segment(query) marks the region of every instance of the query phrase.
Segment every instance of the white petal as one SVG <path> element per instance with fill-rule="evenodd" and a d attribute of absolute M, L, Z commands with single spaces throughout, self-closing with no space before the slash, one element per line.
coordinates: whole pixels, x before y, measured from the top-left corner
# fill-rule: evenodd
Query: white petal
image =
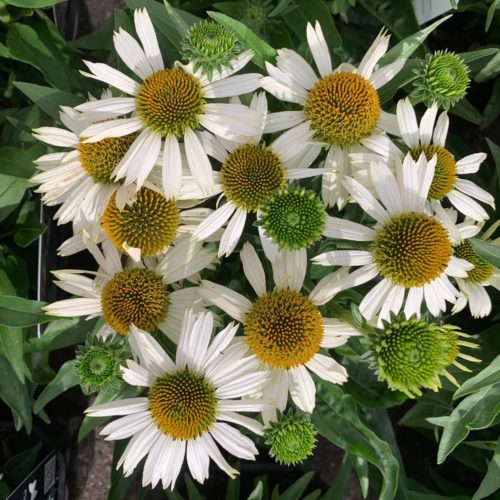
<path fill-rule="evenodd" d="M 136 117 L 126 118 L 105 121 L 93 124 L 83 130 L 80 136 L 84 138 L 84 142 L 97 142 L 102 140 L 102 139 L 114 137 L 121 137 L 135 132 L 143 128 L 143 124 L 140 119 Z"/>
<path fill-rule="evenodd" d="M 314 383 L 306 368 L 301 365 L 289 370 L 290 386 L 290 394 L 295 404 L 303 411 L 310 413 L 314 410 L 315 404 L 315 400 L 316 388 Z"/>
<path fill-rule="evenodd" d="M 237 245 L 243 231 L 246 220 L 247 213 L 244 209 L 237 208 L 235 213 L 232 217 L 227 226 L 221 239 L 218 253 L 218 257 L 229 256 L 233 251 Z"/>
<path fill-rule="evenodd" d="M 486 211 L 474 200 L 468 196 L 456 190 L 452 190 L 448 195 L 449 201 L 461 212 L 465 215 L 470 217 L 475 220 L 480 221 L 488 219 L 489 217 Z"/>
<path fill-rule="evenodd" d="M 86 409 L 85 413 L 95 417 L 103 417 L 114 416 L 127 415 L 148 410 L 148 399 L 145 397 L 139 397 L 137 398 L 130 398 L 114 401 L 92 406 Z"/>
<path fill-rule="evenodd" d="M 53 316 L 70 317 L 75 316 L 100 315 L 102 314 L 101 301 L 99 298 L 76 298 L 74 299 L 68 299 L 55 302 L 44 307 L 45 312 L 49 315 Z"/>
<path fill-rule="evenodd" d="M 191 474 L 194 479 L 202 484 L 209 476 L 209 456 L 205 448 L 204 443 L 203 436 L 198 438 L 187 441 L 187 447 L 186 454 L 188 467 Z"/>
<path fill-rule="evenodd" d="M 376 38 L 366 53 L 359 65 L 357 70 L 358 74 L 368 79 L 372 76 L 373 70 L 375 66 L 381 58 L 386 52 L 388 48 L 390 36 L 386 35 L 381 31 Z"/>
<path fill-rule="evenodd" d="M 324 380 L 337 384 L 342 384 L 347 381 L 347 370 L 332 358 L 318 353 L 306 363 L 306 366 Z"/>
<path fill-rule="evenodd" d="M 217 359 L 224 351 L 234 337 L 238 329 L 239 325 L 235 324 L 231 322 L 222 330 L 216 335 L 207 350 L 205 357 L 203 361 L 203 365 L 205 368 Z"/>
<path fill-rule="evenodd" d="M 399 101 L 397 105 L 397 120 L 401 134 L 407 146 L 412 149 L 419 146 L 419 130 L 414 109 L 409 99 L 406 98 Z"/>
<path fill-rule="evenodd" d="M 269 113 L 267 116 L 264 133 L 271 133 L 280 131 L 291 128 L 295 126 L 300 124 L 306 120 L 306 117 L 303 111 L 282 111 L 284 112 Z"/>
<path fill-rule="evenodd" d="M 147 410 L 143 412 L 138 412 L 130 414 L 115 420 L 105 426 L 100 433 L 100 435 L 107 436 L 105 440 L 115 440 L 126 439 L 143 430 L 146 426 L 152 422 L 150 414 Z"/>
<path fill-rule="evenodd" d="M 334 250 L 318 255 L 311 259 L 315 264 L 319 264 L 325 266 L 360 266 L 370 264 L 372 260 L 371 252 L 362 250 Z"/>
<path fill-rule="evenodd" d="M 130 184 L 135 181 L 138 190 L 141 188 L 154 166 L 158 158 L 161 148 L 162 139 L 160 135 L 146 127 L 139 135 L 132 144 L 127 152 L 120 162 L 115 168 L 113 175 L 118 179 L 125 178 L 125 184 Z"/>
<path fill-rule="evenodd" d="M 345 177 L 342 182 L 346 188 L 359 205 L 374 219 L 378 222 L 386 222 L 389 218 L 389 214 L 367 189 L 357 181 L 349 177 Z"/>
<path fill-rule="evenodd" d="M 449 126 L 449 119 L 447 113 L 443 112 L 439 117 L 436 124 L 434 131 L 433 138 L 433 143 L 438 146 L 444 147 L 445 145 L 447 135 Z"/>
<path fill-rule="evenodd" d="M 175 136 L 171 135 L 166 135 L 165 140 L 162 170 L 162 183 L 166 199 L 177 198 L 181 191 L 182 177 L 182 162 L 179 144 Z"/>
<path fill-rule="evenodd" d="M 125 476 L 130 475 L 135 468 L 144 457 L 150 450 L 154 442 L 159 437 L 159 432 L 155 423 L 152 423 L 135 435 L 129 442 L 124 452 L 117 465 L 119 468 L 123 463 L 123 468 Z"/>
<path fill-rule="evenodd" d="M 258 296 L 260 296 L 266 293 L 266 284 L 264 268 L 254 248 L 250 243 L 246 242 L 243 247 L 240 253 L 240 257 L 243 267 L 244 273 L 246 277 Z"/>
<path fill-rule="evenodd" d="M 422 286 L 417 288 L 410 288 L 408 292 L 404 309 L 404 314 L 407 319 L 414 315 L 420 318 L 421 305 L 423 297 L 424 290 Z"/>
<path fill-rule="evenodd" d="M 209 432 L 212 436 L 223 448 L 236 457 L 248 460 L 254 460 L 255 456 L 258 452 L 252 440 L 245 436 L 235 429 L 227 424 L 221 422 L 217 422 L 211 427 Z"/>
<path fill-rule="evenodd" d="M 219 403 L 219 408 L 220 412 L 217 418 L 221 421 L 226 421 L 242 426 L 259 435 L 262 435 L 263 431 L 263 425 L 259 422 L 253 418 L 247 417 L 231 411 L 222 410 L 220 407 L 220 401 Z M 248 405 L 249 408 L 253 408 L 249 411 L 256 411 L 252 410 L 256 407 L 255 402 L 253 406 Z"/>
<path fill-rule="evenodd" d="M 487 191 L 481 188 L 474 183 L 468 180 L 462 179 L 457 179 L 454 187 L 463 193 L 472 197 L 478 200 L 488 204 L 493 207 L 495 206 L 495 198 Z"/>
<path fill-rule="evenodd" d="M 399 188 L 396 180 L 393 174 L 387 166 L 381 162 L 376 163 L 372 163 L 370 167 L 371 178 L 376 192 L 386 209 L 391 216 L 401 213 L 401 209 L 402 203 Z"/>
<path fill-rule="evenodd" d="M 400 58 L 387 65 L 379 69 L 373 73 L 369 79 L 376 90 L 383 86 L 391 80 L 401 71 L 404 66 L 406 61 Z"/>
<path fill-rule="evenodd" d="M 86 102 L 75 107 L 75 109 L 84 112 L 92 112 L 111 113 L 117 115 L 126 114 L 135 110 L 136 108 L 136 100 L 132 97 L 114 97 L 104 99 Z"/>
<path fill-rule="evenodd" d="M 231 467 L 223 457 L 209 433 L 203 434 L 203 436 L 208 452 L 213 461 L 225 472 L 233 479 L 238 473 L 238 471 Z"/>
<path fill-rule="evenodd" d="M 228 288 L 206 280 L 203 280 L 199 290 L 200 295 L 206 299 L 210 303 L 219 307 L 237 321 L 244 322 L 244 317 L 252 307 L 252 303 L 242 295 Z"/>
<path fill-rule="evenodd" d="M 135 386 L 149 387 L 152 381 L 149 372 L 143 367 L 131 360 L 127 360 L 127 368 L 121 366 L 122 374 L 122 378 L 129 384 Z"/>
<path fill-rule="evenodd" d="M 139 88 L 139 84 L 128 76 L 106 64 L 100 63 L 94 63 L 87 61 L 83 61 L 92 73 L 81 72 L 84 75 L 99 80 L 120 90 L 127 94 L 135 96 Z"/>
<path fill-rule="evenodd" d="M 133 72 L 144 80 L 154 72 L 142 48 L 136 40 L 127 32 L 120 27 L 117 33 L 116 31 L 113 36 L 113 41 L 116 52 L 123 61 L 129 68 Z"/>
<path fill-rule="evenodd" d="M 385 110 L 380 110 L 380 116 L 377 122 L 377 127 L 383 131 L 396 136 L 401 136 L 401 131 L 398 122 L 397 116 L 394 114 L 383 111 Z"/>
<path fill-rule="evenodd" d="M 146 56 L 150 64 L 154 71 L 158 71 L 163 69 L 163 62 L 155 31 L 146 9 L 136 9 L 134 12 L 134 20 L 136 31 L 142 44 Z"/>
<path fill-rule="evenodd" d="M 216 82 L 213 82 L 203 87 L 204 97 L 211 98 L 221 98 L 241 95 L 252 92 L 259 88 L 261 75 L 256 73 L 248 73 L 246 74 L 232 76 Z"/>
<path fill-rule="evenodd" d="M 297 103 L 301 102 L 301 97 L 289 87 L 272 77 L 263 77 L 261 80 L 261 85 L 266 91 L 270 93 L 275 97 L 280 100 L 288 102 Z"/>
<path fill-rule="evenodd" d="M 307 41 L 317 67 L 322 77 L 326 76 L 332 72 L 332 64 L 327 43 L 323 35 L 320 23 L 316 20 L 315 28 L 308 22 L 306 31 L 307 35 Z"/>
<path fill-rule="evenodd" d="M 393 286 L 386 298 L 380 310 L 378 322 L 378 326 L 381 327 L 383 326 L 382 320 L 389 321 L 391 317 L 391 313 L 398 314 L 400 310 L 403 303 L 406 289 L 404 287 L 400 286 L 393 285 Z"/>
<path fill-rule="evenodd" d="M 464 259 L 458 258 L 455 256 L 451 256 L 451 257 L 445 271 L 447 275 L 455 277 L 466 278 L 467 276 L 467 272 L 473 269 L 474 265 Z"/>
<path fill-rule="evenodd" d="M 343 239 L 357 241 L 373 241 L 375 234 L 374 230 L 365 226 L 364 225 L 347 220 L 334 217 L 327 217 L 326 226 L 323 234 L 328 237 L 339 239 Z"/>
<path fill-rule="evenodd" d="M 327 348 L 332 348 L 346 343 L 349 337 L 361 335 L 359 331 L 348 323 L 336 318 L 323 318 L 324 324 L 324 336 L 320 347 Z"/>
<path fill-rule="evenodd" d="M 305 248 L 298 250 L 284 250 L 276 255 L 276 257 L 272 262 L 273 276 L 275 284 L 277 288 L 290 288 L 291 290 L 300 291 L 302 288 L 305 276 L 307 265 L 307 253 Z"/>
<path fill-rule="evenodd" d="M 212 77 L 211 83 L 224 79 L 232 75 L 241 69 L 251 60 L 255 53 L 251 50 L 247 50 L 237 55 L 239 56 L 230 61 L 230 66 L 224 66 L 221 71 L 215 71 Z M 204 87 L 210 83 L 205 75 L 200 78 L 200 84 Z"/>
<path fill-rule="evenodd" d="M 187 159 L 191 173 L 202 191 L 208 195 L 210 194 L 214 187 L 213 173 L 211 165 L 206 153 L 200 141 L 195 133 L 191 129 L 187 129 L 184 136 L 184 140 Z"/>
<path fill-rule="evenodd" d="M 197 227 L 193 233 L 193 237 L 201 241 L 203 241 L 224 225 L 236 209 L 236 206 L 231 203 L 226 203 L 213 212 Z"/>
<path fill-rule="evenodd" d="M 369 321 L 373 319 L 380 310 L 383 304 L 393 287 L 391 283 L 385 279 L 383 279 L 366 294 L 359 306 L 359 309 L 362 315 Z"/>
<path fill-rule="evenodd" d="M 75 147 L 79 144 L 78 137 L 72 132 L 64 129 L 53 127 L 41 127 L 33 130 L 33 131 L 36 138 L 48 144 L 56 146 L 67 147 Z"/>
<path fill-rule="evenodd" d="M 459 174 L 469 174 L 477 172 L 482 162 L 486 159 L 487 155 L 484 153 L 476 153 L 467 156 L 456 162 L 457 172 Z"/>
<path fill-rule="evenodd" d="M 278 50 L 278 56 L 276 60 L 277 67 L 291 78 L 295 83 L 303 88 L 303 89 L 308 90 L 315 84 L 318 79 L 313 70 L 306 60 L 296 52 L 286 48 Z"/>
<path fill-rule="evenodd" d="M 427 109 L 422 118 L 420 124 L 419 130 L 420 138 L 420 142 L 422 146 L 428 145 L 432 142 L 432 138 L 434 127 L 435 122 L 438 110 L 438 104 L 434 103 L 431 107 Z"/>

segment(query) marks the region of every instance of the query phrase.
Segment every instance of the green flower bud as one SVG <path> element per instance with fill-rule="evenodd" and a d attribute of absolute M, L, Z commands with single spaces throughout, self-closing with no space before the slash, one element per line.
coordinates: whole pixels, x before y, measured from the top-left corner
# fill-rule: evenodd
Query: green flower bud
<path fill-rule="evenodd" d="M 315 447 L 316 439 L 316 431 L 310 420 L 309 414 L 299 414 L 290 409 L 287 413 L 279 413 L 276 421 L 270 423 L 270 427 L 264 430 L 264 436 L 267 442 L 271 447 L 268 454 L 278 462 L 287 465 L 294 465 L 302 462 L 311 454 Z"/>
<path fill-rule="evenodd" d="M 432 55 L 428 55 L 425 60 L 420 69 L 416 70 L 418 77 L 414 82 L 414 88 L 412 95 L 424 101 L 428 107 L 435 102 L 446 111 L 464 97 L 470 82 L 469 73 L 469 68 L 459 56 L 451 52 L 443 51 L 438 51 Z"/>
<path fill-rule="evenodd" d="M 80 383 L 83 392 L 87 395 L 100 390 L 111 389 L 118 386 L 120 379 L 120 365 L 126 358 L 126 351 L 122 341 L 100 342 L 95 339 L 84 346 L 80 346 L 76 354 L 76 361 L 75 366 L 80 379 Z"/>
<path fill-rule="evenodd" d="M 232 30 L 226 27 L 211 21 L 202 21 L 192 26 L 181 46 L 181 54 L 183 58 L 189 60 L 194 66 L 194 72 L 201 68 L 206 73 L 209 80 L 211 80 L 214 71 L 221 72 L 224 67 L 232 68 L 231 61 L 242 51 L 242 47 Z"/>
<path fill-rule="evenodd" d="M 372 340 L 373 366 L 378 373 L 379 379 L 385 381 L 391 389 L 401 391 L 411 398 L 422 395 L 421 389 L 431 389 L 436 392 L 441 386 L 440 376 L 445 376 L 454 384 L 458 386 L 458 381 L 446 370 L 451 364 L 465 371 L 471 371 L 459 362 L 459 358 L 478 363 L 480 360 L 460 352 L 460 347 L 478 348 L 477 344 L 461 339 L 470 337 L 460 331 L 455 325 L 440 325 L 429 323 L 422 319 L 414 317 L 407 320 L 395 320 L 377 331 Z"/>
<path fill-rule="evenodd" d="M 298 249 L 308 247 L 320 238 L 325 227 L 326 215 L 325 208 L 314 192 L 292 186 L 278 191 L 265 202 L 262 208 L 259 223 L 263 227 L 265 235 L 283 249 Z"/>

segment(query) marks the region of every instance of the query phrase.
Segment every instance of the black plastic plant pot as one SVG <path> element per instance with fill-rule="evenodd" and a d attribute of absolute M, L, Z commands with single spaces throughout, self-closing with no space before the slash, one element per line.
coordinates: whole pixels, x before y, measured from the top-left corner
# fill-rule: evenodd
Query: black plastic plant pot
<path fill-rule="evenodd" d="M 51 450 L 45 457 L 17 487 L 5 500 L 66 500 L 66 483 L 65 479 L 66 475 L 65 463 L 63 455 L 55 450 Z"/>

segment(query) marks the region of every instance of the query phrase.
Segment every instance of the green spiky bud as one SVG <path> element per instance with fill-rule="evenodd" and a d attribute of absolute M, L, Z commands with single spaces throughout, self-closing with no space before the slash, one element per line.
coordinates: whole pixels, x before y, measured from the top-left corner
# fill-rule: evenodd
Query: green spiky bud
<path fill-rule="evenodd" d="M 80 384 L 83 392 L 87 395 L 100 390 L 106 390 L 116 388 L 120 381 L 120 366 L 126 358 L 126 348 L 121 340 L 116 340 L 101 342 L 96 339 L 94 339 L 84 346 L 80 346 L 76 354 L 76 361 L 75 366 L 80 380 Z"/>
<path fill-rule="evenodd" d="M 440 325 L 429 323 L 422 319 L 413 318 L 401 320 L 394 319 L 391 323 L 385 323 L 383 329 L 378 329 L 372 339 L 373 366 L 378 373 L 379 379 L 385 381 L 391 389 L 401 391 L 411 398 L 422 395 L 421 389 L 429 389 L 436 391 L 441 387 L 440 376 L 445 376 L 454 384 L 458 386 L 457 380 L 446 370 L 451 364 L 465 371 L 471 371 L 466 367 L 458 362 L 458 357 L 475 363 L 480 360 L 460 352 L 460 347 L 478 348 L 477 344 L 459 339 L 462 337 L 469 338 L 454 325 Z"/>
<path fill-rule="evenodd" d="M 181 46 L 181 54 L 183 58 L 189 60 L 194 66 L 194 72 L 201 68 L 206 73 L 209 80 L 211 80 L 214 71 L 222 72 L 223 67 L 231 68 L 231 61 L 242 51 L 242 47 L 232 30 L 226 27 L 214 22 L 204 20 L 192 26 Z"/>
<path fill-rule="evenodd" d="M 425 60 L 420 69 L 416 70 L 418 77 L 414 82 L 414 88 L 412 95 L 424 101 L 428 107 L 435 102 L 446 111 L 465 96 L 470 82 L 469 74 L 470 70 L 461 57 L 451 52 L 445 51 L 438 51 L 432 55 L 428 55 Z"/>
<path fill-rule="evenodd" d="M 270 427 L 264 430 L 264 436 L 266 440 L 266 444 L 270 445 L 269 455 L 278 462 L 287 465 L 294 465 L 302 462 L 311 454 L 315 447 L 316 443 L 316 431 L 310 420 L 310 415 L 297 413 L 290 409 L 286 414 L 278 412 L 277 420 L 270 423 Z"/>
<path fill-rule="evenodd" d="M 266 35 L 272 28 L 278 24 L 277 21 L 269 14 L 276 8 L 270 0 L 245 0 L 238 2 L 238 9 L 236 15 L 237 19 L 239 20 L 249 27 L 258 34 Z"/>
<path fill-rule="evenodd" d="M 315 193 L 300 187 L 291 186 L 276 192 L 264 203 L 258 223 L 263 227 L 265 235 L 283 249 L 298 249 L 308 247 L 320 238 L 325 227 L 326 213 L 324 205 L 317 197 Z"/>

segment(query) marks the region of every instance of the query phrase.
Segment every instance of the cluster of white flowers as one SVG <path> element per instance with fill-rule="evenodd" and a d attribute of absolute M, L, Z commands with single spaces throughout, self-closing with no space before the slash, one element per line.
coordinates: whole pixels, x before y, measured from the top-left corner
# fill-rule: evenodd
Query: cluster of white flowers
<path fill-rule="evenodd" d="M 101 431 L 109 440 L 131 438 L 120 461 L 127 476 L 146 455 L 142 483 L 173 487 L 185 458 L 193 478 L 201 482 L 207 477 L 210 458 L 231 476 L 237 472 L 224 459 L 217 445 L 239 458 L 253 459 L 257 450 L 252 440 L 229 424 L 260 434 L 288 404 L 288 395 L 301 412 L 314 411 L 316 387 L 310 372 L 331 383 L 343 384 L 348 372 L 322 348 L 336 348 L 361 332 L 342 319 L 325 317 L 319 309 L 339 292 L 378 279 L 358 308 L 368 323 L 380 327 L 394 316 L 420 317 L 424 311 L 438 317 L 451 302 L 457 310 L 469 303 L 473 316 L 487 315 L 492 307 L 484 286 L 500 287 L 500 272 L 478 257 L 466 239 L 476 235 L 488 215 L 478 201 L 493 205 L 492 195 L 460 176 L 476 172 L 486 155 L 477 153 L 456 161 L 446 147 L 449 117 L 435 106 L 428 108 L 419 124 L 409 99 L 399 101 L 395 115 L 382 110 L 378 91 L 402 69 L 404 60 L 376 67 L 388 48 L 389 36 L 381 31 L 357 67 L 343 63 L 335 69 L 319 23 L 307 25 L 307 40 L 317 71 L 293 49 L 279 49 L 275 65 L 267 64 L 268 77 L 255 73 L 236 74 L 252 60 L 253 52 L 246 50 L 209 76 L 193 62 L 165 68 L 152 22 L 145 10 L 135 10 L 134 19 L 139 42 L 121 28 L 114 36 L 115 51 L 136 78 L 102 63 L 85 62 L 90 72 L 84 74 L 110 86 L 101 97 L 72 108 L 61 108 L 63 128 L 43 127 L 34 131 L 39 140 L 66 150 L 43 155 L 36 162 L 40 171 L 34 178 L 47 205 L 61 205 L 55 216 L 59 223 L 73 222 L 74 235 L 58 250 L 64 256 L 88 249 L 97 262 L 98 271 L 55 270 L 56 284 L 75 297 L 45 307 L 50 316 L 103 317 L 100 336 L 126 335 L 134 357 L 123 369 L 123 379 L 131 385 L 145 388 L 145 396 L 93 406 L 87 412 L 93 416 L 120 416 Z M 239 293 L 223 284 L 201 279 L 200 272 L 222 265 L 237 245 L 245 277 L 255 294 Z M 316 256 L 307 247 L 323 238 L 357 242 Z M 208 308 L 214 305 L 235 320 L 212 337 L 215 320 Z M 339 216 L 349 203 L 357 203 L 365 214 L 362 224 Z M 177 345 L 174 360 L 150 334 L 159 330 Z M 298 185 L 298 180 L 322 176 L 321 197 Z M 292 103 L 288 111 L 268 113 L 267 90 L 276 100 Z M 316 283 L 309 276 L 310 265 L 336 267 Z M 260 414 L 258 419 L 239 414 L 249 412 Z M 217 196 L 216 210 L 206 207 Z M 461 223 L 451 203 L 465 218 Z"/>

